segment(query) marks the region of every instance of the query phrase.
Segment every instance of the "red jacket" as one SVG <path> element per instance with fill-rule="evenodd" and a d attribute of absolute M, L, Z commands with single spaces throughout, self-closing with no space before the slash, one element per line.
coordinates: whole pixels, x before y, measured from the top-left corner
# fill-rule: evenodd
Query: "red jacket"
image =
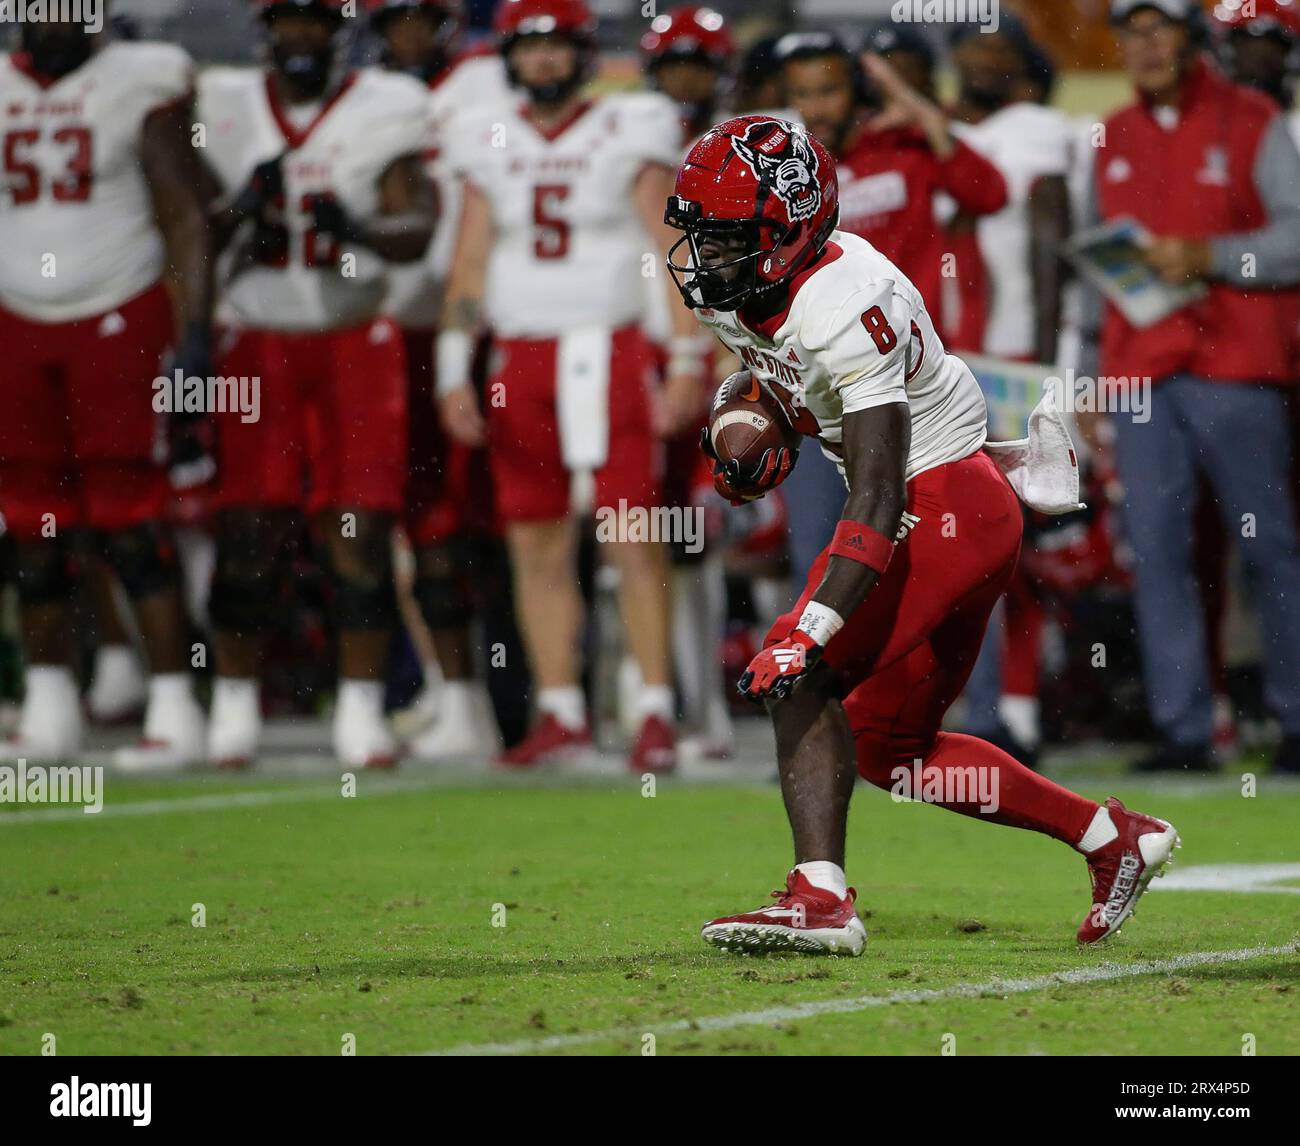
<path fill-rule="evenodd" d="M 1105 123 L 1105 146 L 1098 151 L 1093 188 L 1101 219 L 1133 216 L 1153 234 L 1203 238 L 1256 230 L 1268 222 L 1253 179 L 1256 154 L 1278 110 L 1266 97 L 1229 81 L 1204 61 L 1197 61 L 1185 82 L 1177 125 L 1169 131 L 1160 126 L 1144 100 L 1116 112 Z M 1207 296 L 1142 331 L 1131 327 L 1108 302 L 1102 332 L 1100 373 L 1110 376 L 1162 378 L 1179 372 L 1222 381 L 1295 382 L 1300 288 L 1246 289 L 1224 282 L 1211 282 Z"/>
<path fill-rule="evenodd" d="M 1005 181 L 996 167 L 962 142 L 955 140 L 955 151 L 947 160 L 938 159 L 922 132 L 909 129 L 895 129 L 879 132 L 864 132 L 850 150 L 836 158 L 840 190 L 840 229 L 864 237 L 898 266 L 916 286 L 936 323 L 941 315 L 942 262 L 945 251 L 944 235 L 933 214 L 934 192 L 944 190 L 956 200 L 960 209 L 974 216 L 998 211 L 1008 202 Z"/>

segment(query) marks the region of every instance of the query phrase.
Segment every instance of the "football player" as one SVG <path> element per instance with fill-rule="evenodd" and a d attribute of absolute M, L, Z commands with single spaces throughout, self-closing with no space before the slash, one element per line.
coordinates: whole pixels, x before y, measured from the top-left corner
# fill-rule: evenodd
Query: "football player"
<path fill-rule="evenodd" d="M 437 380 L 445 423 L 452 436 L 470 446 L 489 440 L 498 513 L 504 523 L 522 632 L 535 684 L 538 721 L 529 735 L 502 758 L 504 763 L 528 766 L 586 745 L 591 740 L 577 655 L 583 615 L 575 568 L 579 521 L 596 509 L 625 522 L 625 511 L 651 508 L 659 501 L 659 442 L 694 419 L 703 405 L 702 383 L 707 364 L 694 327 L 678 307 L 666 383 L 654 392 L 652 354 L 641 328 L 645 282 L 669 244 L 658 194 L 668 192 L 683 147 L 677 108 L 661 94 L 635 93 L 588 97 L 584 90 L 597 65 L 596 22 L 583 0 L 506 0 L 495 23 L 509 74 L 524 95 L 517 107 L 476 117 L 456 133 L 453 164 L 465 181 L 465 202 L 439 341 Z M 669 672 L 667 546 L 630 538 L 601 547 L 618 571 L 624 631 L 640 670 L 638 728 L 629 763 L 638 773 L 675 766 L 675 707 Z M 496 335 L 485 403 L 481 406 L 468 377 L 473 338 L 483 320 Z"/>
<path fill-rule="evenodd" d="M 994 357 L 1055 364 L 1062 321 L 1064 265 L 1058 254 L 1072 227 L 1067 179 L 1073 162 L 1074 128 L 1063 112 L 1023 99 L 1034 45 L 1023 26 L 1009 14 L 994 33 L 979 37 L 962 28 L 953 37 L 953 57 L 960 83 L 953 111 L 958 136 L 1001 170 L 1008 187 L 1008 202 L 1000 211 L 977 219 L 962 218 L 955 229 L 965 233 L 973 223 L 973 242 L 957 247 L 958 281 L 969 287 L 961 308 L 987 306 L 979 350 Z M 1005 617 L 1006 642 L 1000 657 L 992 648 L 974 675 L 968 699 L 978 722 L 969 726 L 995 740 L 1024 763 L 1035 763 L 1041 739 L 1038 693 L 1041 637 L 1045 616 L 1041 598 L 1023 565 L 1007 593 Z M 966 260 L 977 260 L 981 270 L 976 276 L 963 273 Z M 1048 537 L 1048 530 L 1034 530 L 1030 545 Z M 981 298 L 971 297 L 970 283 L 980 281 Z"/>
<path fill-rule="evenodd" d="M 426 84 L 434 137 L 427 159 L 427 172 L 438 192 L 440 220 L 435 238 L 422 262 L 392 268 L 386 311 L 403 330 L 409 380 L 410 464 L 405 523 L 415 560 L 414 599 L 433 643 L 437 661 L 425 667 L 426 685 L 420 701 L 436 715 L 408 743 L 410 754 L 428 761 L 495 750 L 499 737 L 486 687 L 475 678 L 468 623 L 478 605 L 468 585 L 481 579 L 492 527 L 488 470 L 484 452 L 448 441 L 440 426 L 434 397 L 433 360 L 442 289 L 449 267 L 460 209 L 460 185 L 447 169 L 440 140 L 452 137 L 465 114 L 513 100 L 499 54 L 463 54 L 459 47 L 463 16 L 461 0 L 369 0 L 371 29 L 381 40 L 383 65 Z"/>
<path fill-rule="evenodd" d="M 85 528 L 132 600 L 151 671 L 142 745 L 118 751 L 115 761 L 124 768 L 172 767 L 202 758 L 203 715 L 192 695 L 175 549 L 161 521 L 168 494 L 167 445 L 155 407 L 155 380 L 179 369 L 187 376 L 207 377 L 210 299 L 209 246 L 198 165 L 190 143 L 193 64 L 183 51 L 167 44 L 122 42 L 35 10 L 21 27 L 20 50 L 0 57 L 0 143 L 5 171 L 0 193 L 0 507 L 14 540 L 27 669 L 25 697 L 16 741 L 2 751 L 32 760 L 71 759 L 81 746 L 81 704 L 70 663 L 72 568 L 68 541 Z M 176 463 L 205 460 L 193 422 L 173 421 L 172 438 Z M 174 301 L 163 282 L 169 275 L 177 287 Z"/>
<path fill-rule="evenodd" d="M 1300 42 L 1300 5 L 1284 0 L 1232 0 L 1215 6 L 1211 14 L 1225 69 L 1235 81 L 1263 92 L 1289 112 L 1289 124 L 1294 138 L 1300 143 L 1300 110 L 1292 111 L 1294 74 L 1297 68 L 1297 46 Z"/>
<path fill-rule="evenodd" d="M 387 264 L 422 260 L 433 230 L 433 193 L 425 172 L 427 89 L 411 78 L 372 69 L 350 70 L 344 63 L 346 0 L 253 0 L 265 29 L 270 63 L 265 69 L 211 69 L 199 81 L 199 114 L 207 135 L 206 154 L 223 192 L 213 229 L 225 256 L 222 308 L 230 327 L 220 372 L 224 376 L 260 379 L 260 419 L 227 421 L 221 428 L 222 477 L 216 493 L 218 552 L 210 609 L 217 638 L 209 757 L 217 766 L 244 766 L 256 756 L 261 730 L 258 676 L 266 636 L 274 623 L 290 545 L 304 511 L 315 525 L 332 583 L 341 670 L 333 724 L 334 754 L 344 767 L 391 765 L 397 748 L 383 715 L 383 674 L 395 614 L 390 535 L 402 502 L 407 463 L 406 370 L 400 331 L 383 313 Z"/>
<path fill-rule="evenodd" d="M 640 42 L 643 65 L 650 86 L 675 102 L 681 110 L 683 129 L 686 139 L 693 141 L 719 119 L 718 113 L 736 56 L 736 47 L 722 15 L 708 7 L 691 5 L 674 9 L 655 18 Z"/>
<path fill-rule="evenodd" d="M 994 34 L 979 36 L 964 30 L 954 37 L 953 57 L 961 85 L 953 111 L 957 136 L 996 166 L 1007 182 L 1008 202 L 998 211 L 975 220 L 977 241 L 991 284 L 991 301 L 982 349 L 987 355 L 1054 364 L 1061 321 L 1062 265 L 1057 252 L 1072 228 L 1067 180 L 1072 161 L 1073 129 L 1064 113 L 1022 98 L 1034 45 L 1021 25 L 1009 15 Z"/>
<path fill-rule="evenodd" d="M 1008 478 L 986 449 L 986 408 L 970 369 L 943 349 L 918 291 L 903 273 L 867 241 L 838 229 L 839 191 L 832 154 L 801 126 L 763 116 L 746 116 L 719 125 L 691 150 L 667 206 L 666 221 L 684 232 L 668 261 L 688 308 L 742 361 L 801 433 L 816 437 L 844 474 L 849 493 L 834 539 L 814 565 L 799 601 L 772 629 L 739 683 L 745 696 L 766 703 L 774 725 L 783 795 L 794 838 L 795 864 L 775 905 L 708 922 L 704 939 L 727 949 L 861 953 L 866 939 L 844 871 L 847 810 L 857 774 L 882 787 L 992 822 L 1041 831 L 1084 853 L 1093 881 L 1093 905 L 1079 931 L 1080 942 L 1093 942 L 1117 931 L 1178 840 L 1170 824 L 1128 811 L 1113 797 L 1101 807 L 1038 776 L 986 741 L 940 731 L 943 714 L 961 690 L 978 652 L 988 616 L 1015 568 L 1021 543 L 1021 506 Z M 1078 502 L 1069 439 L 1058 416 L 1045 407 L 1030 422 L 1039 450 L 1059 464 L 1060 483 L 1037 485 L 1047 474 L 1035 465 L 1033 504 L 1057 512 Z M 715 483 L 733 501 L 761 495 L 788 474 L 793 459 L 781 448 L 747 472 L 735 461 L 716 464 Z"/>

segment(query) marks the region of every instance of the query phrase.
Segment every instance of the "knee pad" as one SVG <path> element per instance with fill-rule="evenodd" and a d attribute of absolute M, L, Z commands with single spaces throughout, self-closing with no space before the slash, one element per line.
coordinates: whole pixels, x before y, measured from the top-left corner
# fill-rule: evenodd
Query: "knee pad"
<path fill-rule="evenodd" d="M 273 628 L 279 611 L 278 581 L 274 586 L 265 582 L 253 584 L 224 578 L 219 573 L 213 578 L 208 609 L 213 626 L 218 630 L 241 635 L 263 634 Z"/>
<path fill-rule="evenodd" d="M 20 605 L 36 607 L 67 602 L 71 598 L 73 581 L 70 557 L 64 544 L 60 540 L 51 539 L 43 541 L 15 543 L 12 568 Z"/>
<path fill-rule="evenodd" d="M 387 575 L 380 578 L 354 578 L 332 573 L 331 578 L 333 584 L 337 625 L 344 630 L 377 630 L 391 627 L 396 619 L 396 597 L 390 570 L 385 570 Z"/>
<path fill-rule="evenodd" d="M 355 538 L 332 538 L 325 544 L 330 583 L 334 591 L 334 616 L 340 629 L 387 629 L 395 624 L 398 610 L 393 582 L 393 522 L 382 513 L 357 512 Z"/>
<path fill-rule="evenodd" d="M 101 552 L 117 575 L 130 598 L 134 599 L 148 596 L 175 587 L 178 583 L 178 565 L 174 545 L 158 526 L 145 524 L 100 535 Z"/>
<path fill-rule="evenodd" d="M 242 634 L 264 633 L 274 626 L 279 612 L 280 593 L 289 556 L 287 530 L 281 522 L 261 522 L 258 518 L 231 516 L 222 522 L 218 532 L 216 566 L 212 584 L 209 612 L 215 628 Z"/>
<path fill-rule="evenodd" d="M 334 592 L 335 612 L 338 628 L 372 630 L 388 628 L 396 621 L 396 598 L 393 575 L 390 533 L 391 523 L 386 519 L 359 514 L 357 535 L 343 543 L 336 541 L 329 544 L 329 574 Z"/>
<path fill-rule="evenodd" d="M 467 610 L 463 587 L 459 578 L 451 574 L 421 575 L 415 580 L 413 592 L 422 617 L 431 630 L 442 630 L 459 627 L 465 623 Z"/>

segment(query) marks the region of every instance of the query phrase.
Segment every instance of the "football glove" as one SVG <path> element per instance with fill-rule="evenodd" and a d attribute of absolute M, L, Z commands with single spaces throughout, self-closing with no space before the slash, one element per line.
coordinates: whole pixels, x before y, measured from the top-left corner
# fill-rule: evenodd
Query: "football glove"
<path fill-rule="evenodd" d="M 779 700 L 788 697 L 796 683 L 814 667 L 822 654 L 822 647 L 803 631 L 796 629 L 786 638 L 765 648 L 754 657 L 738 682 L 738 691 L 748 699 L 758 702 L 767 697 Z"/>
<path fill-rule="evenodd" d="M 310 196 L 306 202 L 312 215 L 314 229 L 331 237 L 340 242 L 362 242 L 365 234 L 365 227 L 357 220 L 333 197 L 319 194 Z"/>
<path fill-rule="evenodd" d="M 235 201 L 234 207 L 241 215 L 262 217 L 270 205 L 284 195 L 283 164 L 284 154 L 256 165 L 248 182 Z"/>
<path fill-rule="evenodd" d="M 182 491 L 197 488 L 212 480 L 216 473 L 215 448 L 215 430 L 208 413 L 175 411 L 169 415 L 167 427 L 168 461 L 168 477 L 173 490 Z M 201 323 L 191 323 L 172 358 L 171 371 L 181 370 L 184 377 L 208 378 L 211 372 L 210 338 L 207 326 Z"/>

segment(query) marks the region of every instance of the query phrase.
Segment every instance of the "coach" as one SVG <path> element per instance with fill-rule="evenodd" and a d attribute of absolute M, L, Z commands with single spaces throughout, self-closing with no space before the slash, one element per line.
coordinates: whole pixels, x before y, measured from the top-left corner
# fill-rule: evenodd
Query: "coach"
<path fill-rule="evenodd" d="M 1205 282 L 1205 296 L 1146 329 L 1134 329 L 1108 304 L 1101 329 L 1100 376 L 1151 380 L 1153 393 L 1149 422 L 1115 415 L 1117 457 L 1124 486 L 1127 531 L 1136 557 L 1138 630 L 1151 709 L 1163 743 L 1140 769 L 1208 767 L 1211 715 L 1206 627 L 1192 569 L 1193 522 L 1199 477 L 1205 476 L 1241 549 L 1252 584 L 1265 651 L 1267 700 L 1285 733 L 1275 767 L 1300 772 L 1300 563 L 1291 472 L 1288 405 L 1297 376 L 1300 264 L 1300 158 L 1273 103 L 1223 77 L 1198 50 L 1199 6 L 1192 0 L 1112 0 L 1111 14 L 1137 101 L 1110 116 L 1098 146 L 1090 189 L 1094 219 L 1135 218 L 1155 237 L 1146 257 L 1168 283 Z"/>

